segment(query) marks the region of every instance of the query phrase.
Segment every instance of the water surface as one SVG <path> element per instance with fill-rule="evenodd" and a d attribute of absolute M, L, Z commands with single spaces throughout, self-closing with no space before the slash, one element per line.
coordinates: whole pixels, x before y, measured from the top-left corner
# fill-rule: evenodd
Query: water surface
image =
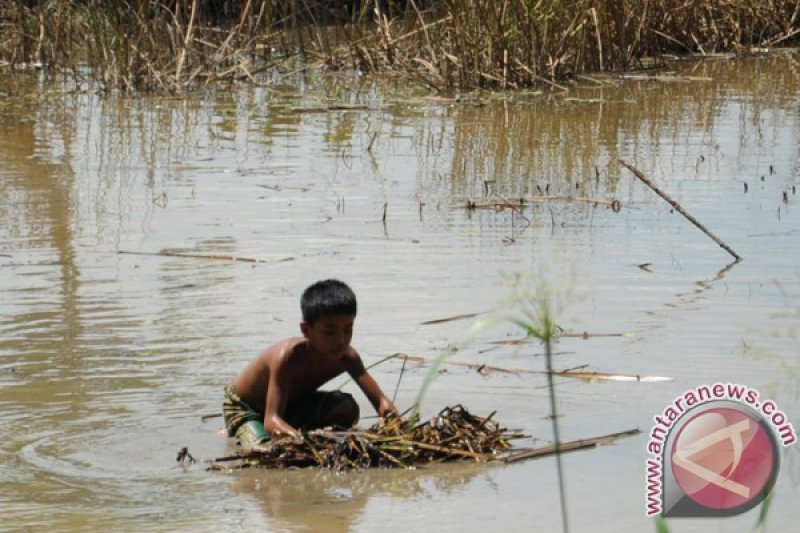
<path fill-rule="evenodd" d="M 0 497 L 4 528 L 11 530 L 372 531 L 385 528 L 551 530 L 560 528 L 554 461 L 546 459 L 505 466 L 457 465 L 400 472 L 251 471 L 220 474 L 175 465 L 175 453 L 183 446 L 204 460 L 230 452 L 218 418 L 203 422 L 199 416 L 219 411 L 222 388 L 263 346 L 299 331 L 299 296 L 307 284 L 324 277 L 342 277 L 357 291 L 360 311 L 354 342 L 368 364 L 396 351 L 429 357 L 461 339 L 471 320 L 422 326 L 422 321 L 504 307 L 511 295 L 509 277 L 519 274 L 567 296 L 555 319 L 565 331 L 616 334 L 558 342 L 557 367 L 674 378 L 661 383 L 557 381 L 562 438 L 573 439 L 638 427 L 645 430 L 674 396 L 703 383 L 726 381 L 748 384 L 775 400 L 799 428 L 800 236 L 796 189 L 800 175 L 800 56 L 781 52 L 770 57 L 674 64 L 675 80 L 585 81 L 567 95 L 527 94 L 445 99 L 371 80 L 304 78 L 290 92 L 244 87 L 175 99 L 109 96 L 39 80 L 0 79 L 0 423 Z M 609 446 L 564 456 L 571 526 L 574 530 L 647 531 L 653 526 L 644 516 L 645 434 Z M 536 374 L 489 374 L 450 365 L 426 397 L 424 416 L 457 402 L 547 442 L 551 437 L 545 380 Z M 454 360 L 542 369 L 541 347 L 493 344 L 522 334 L 510 326 L 499 326 L 460 346 Z M 786 452 L 769 519 L 774 530 L 796 525 L 800 463 L 796 446 Z M 620 200 L 623 210 L 555 199 L 523 210 L 465 210 L 464 205 L 487 195 L 544 195 Z M 739 264 L 617 163 L 621 158 L 642 170 L 745 259 Z M 739 531 L 756 523 L 753 511 L 735 519 L 674 522 L 675 531 Z M 411 404 L 428 367 L 408 366 L 396 397 L 402 409 Z M 400 362 L 390 361 L 372 370 L 383 388 L 393 394 L 400 372 Z M 329 103 L 357 106 L 353 111 L 318 112 Z M 364 397 L 349 385 L 367 415 L 372 414 Z M 214 260 L 170 254 L 224 256 Z"/>

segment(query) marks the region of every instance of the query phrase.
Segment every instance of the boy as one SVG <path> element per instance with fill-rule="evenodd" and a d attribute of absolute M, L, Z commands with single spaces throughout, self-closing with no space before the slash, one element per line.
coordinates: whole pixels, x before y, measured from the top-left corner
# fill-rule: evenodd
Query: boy
<path fill-rule="evenodd" d="M 356 298 L 352 290 L 343 282 L 330 279 L 316 282 L 304 291 L 301 298 L 302 321 L 300 325 L 303 337 L 288 338 L 269 347 L 253 360 L 225 389 L 223 410 L 228 436 L 237 438 L 241 446 L 249 448 L 267 441 L 271 436 L 284 435 L 298 436 L 300 432 L 330 426 L 353 427 L 359 419 L 359 407 L 350 394 L 334 391 L 327 392 L 316 390 L 332 378 L 347 372 L 358 385 L 381 416 L 397 415 L 397 409 L 366 370 L 359 355 L 350 345 L 357 308 Z"/>

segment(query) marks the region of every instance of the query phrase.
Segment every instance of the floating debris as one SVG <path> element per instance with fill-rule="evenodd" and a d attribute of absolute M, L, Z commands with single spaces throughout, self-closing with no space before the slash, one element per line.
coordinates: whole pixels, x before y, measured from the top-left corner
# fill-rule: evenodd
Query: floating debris
<path fill-rule="evenodd" d="M 412 468 L 418 465 L 468 459 L 480 463 L 504 458 L 511 449 L 510 440 L 527 437 L 523 434 L 508 432 L 493 420 L 494 412 L 487 417 L 473 415 L 460 405 L 444 409 L 429 421 L 418 423 L 418 417 L 405 421 L 400 418 L 383 419 L 366 431 L 335 431 L 317 430 L 305 433 L 300 437 L 284 437 L 249 450 L 244 450 L 233 456 L 218 458 L 210 462 L 209 469 L 213 470 L 234 468 L 263 467 L 274 469 L 317 467 L 339 470 L 346 470 L 381 467 Z"/>
<path fill-rule="evenodd" d="M 531 204 L 557 202 L 578 203 L 582 203 L 607 206 L 612 208 L 615 212 L 619 212 L 623 206 L 618 199 L 605 199 L 564 195 L 553 195 L 543 194 L 537 196 L 505 197 L 497 195 L 488 198 L 482 199 L 467 198 L 464 205 L 458 207 L 470 210 L 479 209 L 491 209 L 500 210 L 506 208 L 517 208 L 529 206 Z M 550 189 L 548 185 L 543 193 Z"/>
<path fill-rule="evenodd" d="M 610 444 L 621 438 L 638 434 L 639 428 L 605 435 L 531 448 L 512 449 L 509 440 L 529 437 L 521 433 L 509 432 L 493 420 L 494 412 L 486 417 L 475 416 L 460 405 L 445 408 L 428 422 L 418 423 L 418 419 L 404 420 L 400 417 L 384 419 L 366 431 L 337 431 L 317 430 L 305 433 L 300 437 L 284 437 L 236 454 L 208 461 L 208 470 L 227 470 L 258 467 L 272 469 L 323 468 L 341 471 L 381 467 L 410 469 L 420 466 L 460 460 L 513 463 L 522 460 L 595 447 L 600 444 Z"/>
<path fill-rule="evenodd" d="M 299 107 L 291 108 L 291 112 L 297 114 L 322 114 L 340 111 L 370 111 L 369 107 L 365 105 L 356 105 L 337 104 L 321 107 Z"/>

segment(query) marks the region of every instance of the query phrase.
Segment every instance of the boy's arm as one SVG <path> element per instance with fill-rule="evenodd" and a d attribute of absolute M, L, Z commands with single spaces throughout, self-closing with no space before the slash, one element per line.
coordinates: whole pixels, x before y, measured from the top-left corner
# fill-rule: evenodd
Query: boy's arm
<path fill-rule="evenodd" d="M 356 352 L 353 357 L 349 361 L 348 373 L 367 397 L 379 415 L 379 416 L 384 417 L 398 414 L 397 410 L 392 401 L 385 395 L 380 387 L 364 367 L 363 363 L 359 355 Z"/>
<path fill-rule="evenodd" d="M 274 436 L 280 434 L 285 434 L 297 437 L 300 433 L 283 419 L 283 414 L 285 411 L 288 400 L 288 390 L 282 378 L 283 371 L 282 366 L 279 362 L 270 372 L 269 382 L 266 393 L 265 405 L 264 424 L 265 430 Z"/>

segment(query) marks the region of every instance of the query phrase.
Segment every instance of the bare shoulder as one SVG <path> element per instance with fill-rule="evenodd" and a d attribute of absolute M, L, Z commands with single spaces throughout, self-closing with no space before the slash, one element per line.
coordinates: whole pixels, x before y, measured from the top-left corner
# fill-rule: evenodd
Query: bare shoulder
<path fill-rule="evenodd" d="M 265 392 L 269 380 L 281 373 L 281 369 L 286 367 L 287 361 L 291 360 L 291 354 L 297 352 L 297 347 L 303 339 L 287 338 L 271 345 L 265 349 L 246 366 L 233 380 L 233 388 L 243 399 L 252 405 L 263 405 Z"/>
<path fill-rule="evenodd" d="M 304 350 L 305 344 L 305 339 L 301 337 L 291 337 L 280 341 L 267 348 L 261 355 L 261 359 L 264 361 L 265 365 L 271 368 L 277 368 L 286 365 L 301 356 Z"/>
<path fill-rule="evenodd" d="M 363 362 L 359 353 L 351 345 L 344 353 L 343 359 L 348 371 L 353 372 L 364 372 L 364 367 Z"/>
<path fill-rule="evenodd" d="M 345 358 L 359 360 L 361 359 L 361 357 L 357 350 L 351 346 L 348 346 L 348 347 L 344 354 Z"/>

